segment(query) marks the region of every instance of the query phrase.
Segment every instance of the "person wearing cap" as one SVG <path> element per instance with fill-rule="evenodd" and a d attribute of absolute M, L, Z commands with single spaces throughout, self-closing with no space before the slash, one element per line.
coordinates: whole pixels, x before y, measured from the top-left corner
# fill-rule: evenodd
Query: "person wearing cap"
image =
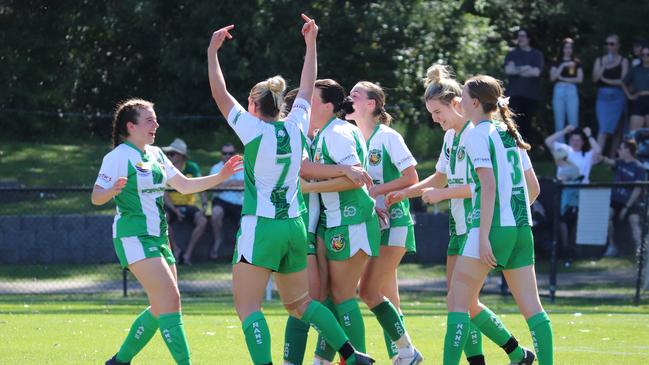
<path fill-rule="evenodd" d="M 234 225 L 236 230 L 238 230 L 241 217 L 243 198 L 244 174 L 242 170 L 234 174 L 220 185 L 221 188 L 225 188 L 240 189 L 215 193 L 212 199 L 212 212 L 210 221 L 213 230 L 214 242 L 209 255 L 210 259 L 214 260 L 218 258 L 218 251 L 223 241 L 223 222 L 226 218 Z M 221 147 L 221 161 L 213 166 L 210 171 L 211 174 L 219 172 L 230 157 L 236 154 L 236 148 L 232 143 L 228 142 Z"/>
<path fill-rule="evenodd" d="M 172 191 L 165 193 L 165 209 L 167 212 L 169 224 L 169 238 L 179 263 L 184 264 L 191 265 L 191 256 L 196 245 L 203 234 L 207 225 L 207 221 L 206 214 L 197 207 L 196 200 L 196 194 L 182 194 L 176 191 Z M 188 151 L 186 143 L 181 138 L 176 138 L 170 145 L 162 148 L 167 156 L 178 170 L 188 177 L 201 177 L 200 168 L 195 162 L 188 160 Z M 176 242 L 170 225 L 176 220 L 180 222 L 187 220 L 191 222 L 194 226 L 189 241 L 184 251 Z M 207 210 L 207 196 L 205 192 L 201 192 L 200 195 L 203 208 Z"/>

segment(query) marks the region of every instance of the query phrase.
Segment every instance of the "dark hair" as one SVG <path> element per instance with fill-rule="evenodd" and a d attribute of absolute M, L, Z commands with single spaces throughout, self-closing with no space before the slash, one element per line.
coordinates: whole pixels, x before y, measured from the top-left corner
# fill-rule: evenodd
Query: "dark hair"
<path fill-rule="evenodd" d="M 280 113 L 283 100 L 283 94 L 286 88 L 285 80 L 280 76 L 275 76 L 258 83 L 251 89 L 250 96 L 258 110 L 263 116 L 271 118 L 276 118 Z"/>
<path fill-rule="evenodd" d="M 281 114 L 282 118 L 284 118 L 290 113 L 291 109 L 299 91 L 299 88 L 294 88 L 285 94 L 281 110 Z"/>
<path fill-rule="evenodd" d="M 583 129 L 576 129 L 569 133 L 568 136 L 568 142 L 573 135 L 577 135 L 581 138 L 583 143 L 581 153 L 582 151 L 582 155 L 585 155 L 592 148 L 590 144 L 589 139 L 583 131 Z"/>
<path fill-rule="evenodd" d="M 636 157 L 637 149 L 638 148 L 637 143 L 634 139 L 625 139 L 622 143 L 630 152 L 633 157 Z"/>
<path fill-rule="evenodd" d="M 476 99 L 480 102 L 484 113 L 493 113 L 499 111 L 510 135 L 514 138 L 518 147 L 526 150 L 530 150 L 530 145 L 524 141 L 513 118 L 514 114 L 505 103 L 498 103 L 499 99 L 503 97 L 503 89 L 500 81 L 490 76 L 484 75 L 478 75 L 465 82 L 470 97 Z"/>
<path fill-rule="evenodd" d="M 367 81 L 361 81 L 357 83 L 366 93 L 369 100 L 375 100 L 375 108 L 373 111 L 373 116 L 378 117 L 380 123 L 384 124 L 389 126 L 393 119 L 391 115 L 385 110 L 385 94 L 382 88 L 378 85 L 374 83 Z"/>
<path fill-rule="evenodd" d="M 531 44 L 531 42 L 532 38 L 528 29 L 524 27 L 518 27 L 518 28 L 515 33 L 517 38 L 520 32 L 525 32 L 525 33 L 527 37 Z"/>
<path fill-rule="evenodd" d="M 563 39 L 560 46 L 557 51 L 557 55 L 556 56 L 555 61 L 560 62 L 562 61 L 564 56 L 563 51 L 564 48 L 566 44 L 571 44 L 573 47 L 573 52 L 570 58 L 574 61 L 579 62 L 579 60 L 576 56 L 574 49 L 574 41 L 573 39 L 568 37 L 568 38 Z"/>
<path fill-rule="evenodd" d="M 315 81 L 315 88 L 321 89 L 321 99 L 323 103 L 332 103 L 334 107 L 333 112 L 339 116 L 343 116 L 346 114 L 350 114 L 354 112 L 352 99 L 346 95 L 345 89 L 337 82 L 331 79 L 323 79 Z"/>
<path fill-rule="evenodd" d="M 146 108 L 153 108 L 154 104 L 151 102 L 141 99 L 134 98 L 122 102 L 117 105 L 114 114 L 112 135 L 113 141 L 113 149 L 123 142 L 123 140 L 129 136 L 127 125 L 128 121 L 134 124 L 137 124 L 137 119 L 139 115 L 139 110 Z"/>
<path fill-rule="evenodd" d="M 633 47 L 640 46 L 645 49 L 648 45 L 649 47 L 649 43 L 646 38 L 642 37 L 643 36 L 638 36 L 633 39 L 632 45 Z"/>

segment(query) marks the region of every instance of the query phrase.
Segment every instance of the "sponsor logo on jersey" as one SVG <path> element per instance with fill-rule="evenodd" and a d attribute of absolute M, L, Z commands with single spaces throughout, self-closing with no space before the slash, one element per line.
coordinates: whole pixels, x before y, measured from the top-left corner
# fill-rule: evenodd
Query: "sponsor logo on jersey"
<path fill-rule="evenodd" d="M 109 176 L 103 173 L 101 173 L 98 175 L 99 179 L 100 179 L 106 182 L 111 182 L 112 180 L 113 179 Z"/>
<path fill-rule="evenodd" d="M 150 252 L 157 252 L 159 251 L 157 247 L 149 247 L 148 250 Z"/>
<path fill-rule="evenodd" d="M 464 146 L 460 146 L 457 153 L 457 159 L 460 161 L 464 160 L 465 156 L 466 158 L 466 153 L 465 148 Z"/>
<path fill-rule="evenodd" d="M 480 219 L 480 209 L 474 209 L 472 213 L 467 216 L 466 220 L 468 224 L 473 224 L 471 223 L 475 220 L 476 221 Z"/>
<path fill-rule="evenodd" d="M 356 208 L 352 206 L 345 206 L 342 213 L 343 217 L 347 217 L 347 218 L 355 216 L 357 212 Z"/>
<path fill-rule="evenodd" d="M 331 239 L 330 246 L 331 244 L 331 249 L 335 252 L 341 252 L 345 247 L 345 240 L 343 235 L 341 234 L 335 234 Z"/>
<path fill-rule="evenodd" d="M 322 149 L 320 148 L 315 148 L 313 154 L 314 158 L 314 162 L 320 162 L 322 159 Z"/>
<path fill-rule="evenodd" d="M 149 194 L 164 193 L 165 189 L 164 185 L 160 187 L 154 188 L 141 189 L 141 193 L 145 194 Z"/>
<path fill-rule="evenodd" d="M 135 167 L 137 171 L 140 176 L 147 176 L 151 174 L 151 166 L 142 162 L 139 162 L 135 164 Z"/>
<path fill-rule="evenodd" d="M 374 166 L 378 165 L 381 162 L 382 158 L 382 153 L 380 150 L 376 149 L 372 149 L 369 153 L 369 163 Z"/>
<path fill-rule="evenodd" d="M 390 215 L 391 219 L 398 219 L 403 217 L 404 215 L 404 213 L 402 209 L 398 208 L 395 208 L 390 211 Z"/>

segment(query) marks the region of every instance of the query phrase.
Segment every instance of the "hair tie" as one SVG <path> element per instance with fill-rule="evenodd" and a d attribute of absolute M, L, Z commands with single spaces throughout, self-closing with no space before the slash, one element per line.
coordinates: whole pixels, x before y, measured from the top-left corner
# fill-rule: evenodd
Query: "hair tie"
<path fill-rule="evenodd" d="M 497 100 L 497 106 L 501 108 L 508 106 L 509 104 L 510 97 L 499 96 Z"/>

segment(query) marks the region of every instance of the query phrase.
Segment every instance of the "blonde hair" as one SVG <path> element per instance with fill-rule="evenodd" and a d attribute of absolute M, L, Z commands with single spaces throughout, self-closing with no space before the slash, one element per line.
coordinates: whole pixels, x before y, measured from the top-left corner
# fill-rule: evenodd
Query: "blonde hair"
<path fill-rule="evenodd" d="M 382 88 L 378 85 L 374 83 L 367 81 L 360 81 L 356 84 L 359 86 L 366 92 L 368 99 L 375 101 L 375 108 L 373 111 L 373 116 L 378 117 L 380 123 L 384 124 L 389 126 L 393 119 L 391 115 L 385 110 L 385 94 Z"/>
<path fill-rule="evenodd" d="M 250 96 L 260 113 L 266 117 L 275 118 L 279 115 L 283 101 L 284 92 L 286 88 L 286 81 L 279 75 L 267 79 L 264 81 L 258 83 L 251 89 Z"/>
<path fill-rule="evenodd" d="M 531 148 L 529 144 L 524 141 L 518 130 L 516 123 L 513 118 L 515 114 L 513 112 L 506 103 L 499 103 L 498 100 L 504 97 L 504 92 L 501 81 L 487 75 L 478 75 L 466 81 L 467 89 L 470 97 L 478 100 L 482 107 L 483 113 L 492 113 L 499 111 L 503 121 L 507 128 L 508 133 L 513 137 L 516 142 L 517 146 L 525 150 L 529 150 Z"/>
<path fill-rule="evenodd" d="M 439 63 L 435 63 L 427 69 L 426 76 L 423 80 L 426 89 L 424 95 L 424 101 L 434 100 L 438 100 L 448 106 L 454 98 L 461 97 L 462 92 L 462 88 L 458 82 L 453 77 L 453 73 L 449 66 Z"/>

